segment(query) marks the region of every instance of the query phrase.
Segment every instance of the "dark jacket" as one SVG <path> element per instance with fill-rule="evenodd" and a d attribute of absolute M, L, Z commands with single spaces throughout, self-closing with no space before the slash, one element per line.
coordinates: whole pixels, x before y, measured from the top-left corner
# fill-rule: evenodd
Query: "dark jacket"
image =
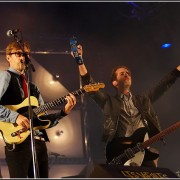
<path fill-rule="evenodd" d="M 154 109 L 153 108 L 152 104 L 169 89 L 174 83 L 180 75 L 180 72 L 176 69 L 175 69 L 168 74 L 153 88 L 149 91 L 140 95 L 133 95 L 133 100 L 134 104 L 140 112 L 142 116 L 142 119 L 144 124 L 148 129 L 149 136 L 151 137 L 161 131 L 160 121 L 159 120 Z M 104 117 L 103 133 L 102 140 L 105 142 L 112 140 L 116 132 L 118 123 L 118 117 L 121 116 L 120 108 L 122 104 L 122 100 L 117 96 L 119 95 L 111 96 L 107 94 L 102 90 L 100 90 L 96 92 L 90 92 L 88 93 L 93 100 L 98 104 L 103 111 Z M 83 85 L 91 83 L 94 83 L 94 81 L 92 77 L 91 77 L 89 73 L 85 74 L 87 75 L 81 77 L 82 79 Z M 145 118 L 148 124 L 148 128 L 144 120 Z"/>

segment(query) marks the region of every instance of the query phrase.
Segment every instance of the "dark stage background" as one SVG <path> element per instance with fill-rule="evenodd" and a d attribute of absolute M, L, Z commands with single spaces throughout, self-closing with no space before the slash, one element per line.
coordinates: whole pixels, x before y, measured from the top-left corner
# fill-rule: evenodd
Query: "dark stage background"
<path fill-rule="evenodd" d="M 133 2 L 136 4 L 124 2 L 10 2 L 0 2 L 0 35 L 1 65 L 0 69 L 4 69 L 4 65 L 5 61 L 4 52 L 7 43 L 11 41 L 14 37 L 7 37 L 6 32 L 12 29 L 20 29 L 23 33 L 24 40 L 30 41 L 32 52 L 32 60 L 36 65 L 36 72 L 32 73 L 32 77 L 33 81 L 37 82 L 44 97 L 47 102 L 65 94 L 69 91 L 73 91 L 79 88 L 80 84 L 77 66 L 73 59 L 69 53 L 70 49 L 69 42 L 70 38 L 74 35 L 83 46 L 84 52 L 84 60 L 89 70 L 97 82 L 104 82 L 106 85 L 105 90 L 111 94 L 115 93 L 110 83 L 110 75 L 112 67 L 121 64 L 129 66 L 132 71 L 133 77 L 133 92 L 140 93 L 152 87 L 156 83 L 168 72 L 180 64 L 180 2 Z M 103 120 L 101 111 L 91 99 L 85 95 L 82 98 L 78 97 L 77 111 L 81 110 L 86 111 L 81 118 L 82 123 L 77 123 L 82 131 L 82 135 L 79 139 L 84 144 L 84 153 L 97 164 L 105 162 L 104 155 L 104 150 L 105 144 L 101 142 L 102 124 Z M 161 124 L 163 129 L 180 120 L 180 99 L 179 95 L 180 89 L 180 81 L 178 80 L 175 85 L 154 104 L 154 106 L 161 121 Z M 179 140 L 180 134 L 179 129 L 165 137 L 166 145 L 161 142 L 153 143 L 160 151 L 160 155 L 159 166 L 168 168 L 174 172 L 180 171 L 180 142 Z M 58 88 L 50 87 L 48 83 L 48 77 L 59 75 L 58 82 Z M 173 43 L 169 49 L 162 49 L 161 45 L 167 42 Z M 60 151 L 63 146 L 59 146 Z M 73 148 L 77 148 L 73 144 Z"/>

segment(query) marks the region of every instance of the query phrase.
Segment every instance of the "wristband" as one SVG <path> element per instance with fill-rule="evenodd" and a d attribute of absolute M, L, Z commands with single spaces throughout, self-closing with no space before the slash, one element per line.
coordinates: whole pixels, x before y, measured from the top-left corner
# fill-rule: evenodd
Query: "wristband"
<path fill-rule="evenodd" d="M 84 64 L 83 59 L 82 57 L 78 56 L 74 58 L 76 59 L 75 60 L 78 65 L 80 65 Z"/>

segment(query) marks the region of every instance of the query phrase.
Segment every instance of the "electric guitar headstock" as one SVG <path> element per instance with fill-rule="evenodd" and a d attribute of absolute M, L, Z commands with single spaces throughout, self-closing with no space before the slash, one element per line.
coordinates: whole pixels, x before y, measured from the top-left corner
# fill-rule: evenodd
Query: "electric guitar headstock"
<path fill-rule="evenodd" d="M 93 83 L 91 84 L 86 85 L 82 88 L 87 92 L 91 92 L 94 91 L 94 92 L 99 90 L 100 89 L 104 88 L 105 86 L 105 84 L 103 83 Z"/>

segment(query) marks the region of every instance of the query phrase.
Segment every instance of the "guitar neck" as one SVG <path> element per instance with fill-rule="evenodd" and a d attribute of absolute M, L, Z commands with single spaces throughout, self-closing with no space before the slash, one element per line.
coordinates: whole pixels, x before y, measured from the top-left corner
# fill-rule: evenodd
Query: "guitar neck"
<path fill-rule="evenodd" d="M 171 133 L 172 132 L 176 129 L 180 127 L 180 121 L 176 123 L 165 129 L 159 133 L 155 135 L 149 139 L 142 143 L 140 143 L 132 148 L 132 150 L 134 154 L 140 151 L 142 150 L 140 149 L 144 149 L 151 145 L 153 143 L 161 139 L 162 138 L 166 135 Z M 127 158 L 127 157 L 126 153 L 124 153 L 116 159 L 118 159 L 118 160 L 123 158 L 123 157 Z"/>
<path fill-rule="evenodd" d="M 166 135 L 171 133 L 172 132 L 176 129 L 180 127 L 180 121 L 176 123 L 165 129 L 159 133 L 155 135 L 146 141 L 142 143 L 143 148 L 146 148 L 154 142 L 155 142 L 161 139 Z"/>
<path fill-rule="evenodd" d="M 54 107 L 59 106 L 61 104 L 66 102 L 66 98 L 65 97 L 67 96 L 62 96 L 64 97 L 61 97 L 57 99 L 47 103 L 39 107 L 33 109 L 34 113 L 37 115 L 42 113 L 53 108 Z M 73 92 L 70 93 L 73 94 L 74 96 L 78 96 L 86 92 L 84 88 L 82 88 L 77 90 Z"/>

